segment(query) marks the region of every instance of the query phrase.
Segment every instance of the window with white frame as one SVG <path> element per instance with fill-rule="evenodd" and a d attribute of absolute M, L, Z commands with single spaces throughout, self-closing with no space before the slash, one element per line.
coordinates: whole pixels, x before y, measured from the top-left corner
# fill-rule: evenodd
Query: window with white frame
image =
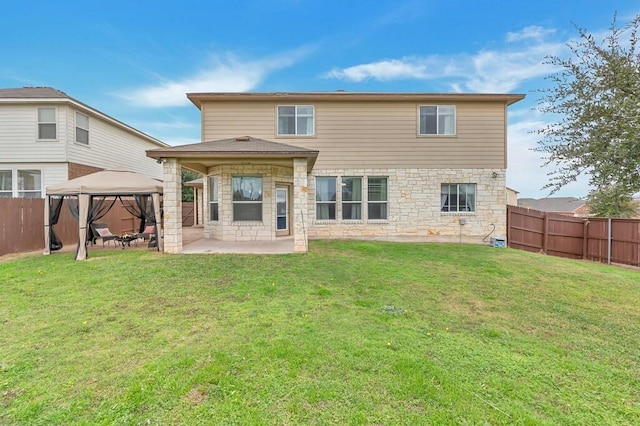
<path fill-rule="evenodd" d="M 316 220 L 336 220 L 336 177 L 315 177 L 316 189 Z"/>
<path fill-rule="evenodd" d="M 233 221 L 262 221 L 262 177 L 256 176 L 234 176 L 232 179 L 233 203 Z"/>
<path fill-rule="evenodd" d="M 42 196 L 41 170 L 18 170 L 17 174 L 18 180 L 18 196 L 28 198 L 38 198 Z"/>
<path fill-rule="evenodd" d="M 287 106 L 277 106 L 277 113 L 278 117 L 277 124 L 277 135 L 302 135 L 306 136 L 314 134 L 314 107 L 310 105 L 291 105 Z"/>
<path fill-rule="evenodd" d="M 13 186 L 12 183 L 12 170 L 0 170 L 0 198 L 8 198 L 12 197 Z"/>
<path fill-rule="evenodd" d="M 441 212 L 475 212 L 476 192 L 476 184 L 441 184 Z"/>
<path fill-rule="evenodd" d="M 368 197 L 368 220 L 388 220 L 388 177 L 368 177 L 368 189 L 367 193 Z"/>
<path fill-rule="evenodd" d="M 75 116 L 75 122 L 76 128 L 75 132 L 76 138 L 76 142 L 81 143 L 87 145 L 89 144 L 89 117 L 76 111 Z"/>
<path fill-rule="evenodd" d="M 209 205 L 209 221 L 219 221 L 218 186 L 218 178 L 214 176 L 210 176 L 208 179 Z"/>
<path fill-rule="evenodd" d="M 427 106 L 419 106 L 419 135 L 455 135 L 456 110 L 455 106 L 447 105 L 431 105 Z"/>
<path fill-rule="evenodd" d="M 55 107 L 43 107 L 38 109 L 38 140 L 53 140 L 57 139 L 56 111 Z"/>
<path fill-rule="evenodd" d="M 342 220 L 362 220 L 362 177 L 342 177 Z"/>

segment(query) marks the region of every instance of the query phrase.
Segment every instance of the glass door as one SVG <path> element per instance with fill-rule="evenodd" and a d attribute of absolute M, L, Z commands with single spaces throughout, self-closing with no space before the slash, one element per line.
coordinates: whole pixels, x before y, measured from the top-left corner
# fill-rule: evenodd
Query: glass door
<path fill-rule="evenodd" d="M 287 187 L 276 187 L 276 235 L 278 236 L 289 235 L 289 213 L 288 192 L 289 192 Z"/>

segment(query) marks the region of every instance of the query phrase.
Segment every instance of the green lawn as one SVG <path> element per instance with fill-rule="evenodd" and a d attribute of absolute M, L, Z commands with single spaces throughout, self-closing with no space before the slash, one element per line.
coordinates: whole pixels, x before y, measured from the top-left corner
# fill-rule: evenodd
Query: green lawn
<path fill-rule="evenodd" d="M 0 424 L 184 424 L 293 425 L 308 424 L 365 425 L 478 424 L 640 424 L 640 272 L 631 270 L 483 246 L 319 241 L 312 242 L 309 255 L 164 255 L 143 250 L 92 251 L 90 260 L 76 263 L 71 252 L 47 256 L 29 255 L 0 263 Z"/>

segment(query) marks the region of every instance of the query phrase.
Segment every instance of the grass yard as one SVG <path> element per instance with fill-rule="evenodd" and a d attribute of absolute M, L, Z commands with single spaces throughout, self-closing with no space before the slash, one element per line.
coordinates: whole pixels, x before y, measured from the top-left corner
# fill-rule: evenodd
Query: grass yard
<path fill-rule="evenodd" d="M 90 260 L 76 263 L 71 252 L 49 256 L 31 255 L 0 262 L 0 424 L 142 424 L 312 425 L 531 424 L 640 424 L 640 275 L 638 271 L 481 246 L 368 242 L 314 241 L 309 255 L 161 255 L 143 250 L 92 251 Z"/>

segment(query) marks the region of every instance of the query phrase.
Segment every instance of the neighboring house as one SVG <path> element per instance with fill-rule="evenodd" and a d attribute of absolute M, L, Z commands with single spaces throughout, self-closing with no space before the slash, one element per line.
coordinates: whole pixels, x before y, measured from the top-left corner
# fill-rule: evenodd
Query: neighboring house
<path fill-rule="evenodd" d="M 517 205 L 521 207 L 525 207 L 550 213 L 557 213 L 570 216 L 580 217 L 584 217 L 588 215 L 587 205 L 585 201 L 575 197 L 548 197 L 539 199 L 527 198 L 520 198 Z"/>
<path fill-rule="evenodd" d="M 272 240 L 293 235 L 295 251 L 307 251 L 307 238 L 379 238 L 412 237 L 424 241 L 481 242 L 495 224 L 495 235 L 506 235 L 506 135 L 507 107 L 522 99 L 524 95 L 492 94 L 362 93 L 339 92 L 318 93 L 194 93 L 186 95 L 201 111 L 203 143 L 147 151 L 147 155 L 164 163 L 165 252 L 182 251 L 180 220 L 180 166 L 205 174 L 203 188 L 206 201 L 203 214 L 205 237 L 222 240 Z"/>
<path fill-rule="evenodd" d="M 518 196 L 519 192 L 511 188 L 507 187 L 506 186 L 507 196 L 507 205 L 511 205 L 516 206 L 518 205 Z"/>
<path fill-rule="evenodd" d="M 0 89 L 0 197 L 42 197 L 46 186 L 62 182 L 108 168 L 121 167 L 157 178 L 162 178 L 162 166 L 145 155 L 145 150 L 167 146 L 166 144 L 107 115 L 55 89 L 47 87 L 28 87 L 13 89 Z"/>

